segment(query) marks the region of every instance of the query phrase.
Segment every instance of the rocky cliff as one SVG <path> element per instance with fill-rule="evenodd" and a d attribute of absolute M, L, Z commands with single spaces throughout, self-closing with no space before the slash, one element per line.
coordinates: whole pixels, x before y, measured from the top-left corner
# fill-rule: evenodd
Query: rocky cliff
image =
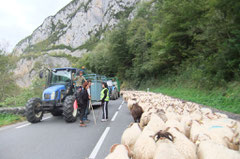
<path fill-rule="evenodd" d="M 14 71 L 15 76 L 17 85 L 21 87 L 29 87 L 34 79 L 38 73 L 43 67 L 54 68 L 63 67 L 67 67 L 71 66 L 71 65 L 70 61 L 66 58 L 62 57 L 54 57 L 47 55 L 41 55 L 43 56 L 35 57 L 21 58 L 17 63 L 17 67 Z"/>
<path fill-rule="evenodd" d="M 42 25 L 37 28 L 32 34 L 18 43 L 13 51 L 18 55 L 31 52 L 62 53 L 68 54 L 79 57 L 84 52 L 88 49 L 84 44 L 91 36 L 97 36 L 101 39 L 101 33 L 110 28 L 119 21 L 119 18 L 123 15 L 128 16 L 140 0 L 73 0 L 69 4 L 59 11 L 56 15 L 46 18 Z"/>

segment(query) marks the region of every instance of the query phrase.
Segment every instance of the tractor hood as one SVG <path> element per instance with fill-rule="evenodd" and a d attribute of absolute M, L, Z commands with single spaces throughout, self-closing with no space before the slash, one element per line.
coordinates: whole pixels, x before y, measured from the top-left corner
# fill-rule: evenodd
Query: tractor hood
<path fill-rule="evenodd" d="M 44 90 L 43 94 L 52 94 L 50 93 L 55 92 L 61 90 L 65 90 L 65 85 L 56 85 L 54 86 L 48 87 L 48 88 Z"/>

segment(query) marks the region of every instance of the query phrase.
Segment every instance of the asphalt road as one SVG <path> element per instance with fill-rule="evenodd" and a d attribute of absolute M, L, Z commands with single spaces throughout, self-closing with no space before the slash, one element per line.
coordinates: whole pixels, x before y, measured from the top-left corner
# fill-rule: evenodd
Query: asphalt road
<path fill-rule="evenodd" d="M 36 124 L 30 124 L 27 122 L 19 123 L 11 126 L 0 128 L 0 159 L 91 159 L 104 159 L 107 155 L 111 146 L 116 143 L 120 143 L 122 133 L 133 120 L 125 104 L 120 97 L 120 99 L 114 101 L 110 101 L 109 106 L 109 122 L 100 122 L 102 112 L 101 108 L 96 108 L 94 111 L 97 118 L 97 124 L 94 125 L 92 113 L 88 116 L 91 121 L 85 128 L 79 127 L 79 119 L 74 123 L 66 123 L 62 117 L 53 117 L 48 115 L 44 116 L 43 121 Z"/>

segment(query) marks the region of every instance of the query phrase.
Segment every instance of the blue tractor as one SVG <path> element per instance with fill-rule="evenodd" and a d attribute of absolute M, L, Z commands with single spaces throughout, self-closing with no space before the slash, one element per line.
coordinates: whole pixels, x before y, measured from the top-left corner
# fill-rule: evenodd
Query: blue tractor
<path fill-rule="evenodd" d="M 78 73 L 79 69 L 73 68 L 58 68 L 54 69 L 48 69 L 45 71 L 41 71 L 39 75 L 41 79 L 42 78 L 46 77 L 46 87 L 42 94 L 42 99 L 38 98 L 33 98 L 28 101 L 26 105 L 26 116 L 28 121 L 32 123 L 35 123 L 40 122 L 44 114 L 44 112 L 49 112 L 54 116 L 58 116 L 63 115 L 64 118 L 66 122 L 72 122 L 76 121 L 78 113 L 78 107 L 74 106 L 75 98 L 74 92 L 75 93 L 76 92 L 74 86 L 74 82 L 72 78 L 72 73 Z"/>

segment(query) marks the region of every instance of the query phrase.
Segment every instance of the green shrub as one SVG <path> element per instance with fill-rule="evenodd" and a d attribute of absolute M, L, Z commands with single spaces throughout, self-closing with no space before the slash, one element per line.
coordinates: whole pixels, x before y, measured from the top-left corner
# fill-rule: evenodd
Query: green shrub
<path fill-rule="evenodd" d="M 10 114 L 0 114 L 0 127 L 11 124 L 21 121 L 25 120 L 25 118 L 21 116 Z"/>
<path fill-rule="evenodd" d="M 19 89 L 18 93 L 15 93 L 11 96 L 6 98 L 1 102 L 0 103 L 1 106 L 15 107 L 16 106 L 25 106 L 28 100 L 34 97 L 36 97 L 41 98 L 42 94 L 42 93 L 44 89 L 45 80 L 43 79 L 36 78 L 33 82 L 32 84 L 29 88 L 21 89 L 19 87 Z"/>

